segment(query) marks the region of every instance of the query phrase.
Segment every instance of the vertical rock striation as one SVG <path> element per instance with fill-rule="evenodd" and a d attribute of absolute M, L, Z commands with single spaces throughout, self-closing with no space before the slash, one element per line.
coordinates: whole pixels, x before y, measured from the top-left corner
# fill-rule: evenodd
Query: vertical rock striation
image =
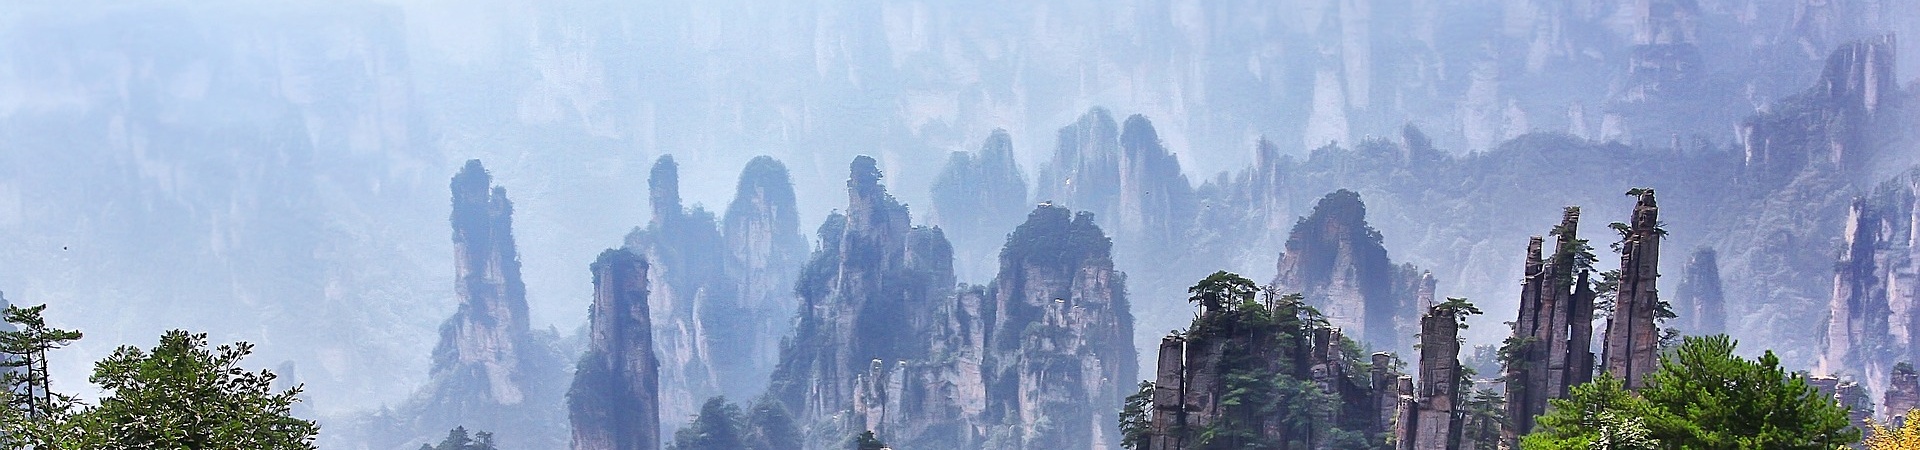
<path fill-rule="evenodd" d="M 1594 360 L 1591 348 L 1592 311 L 1595 294 L 1590 286 L 1588 261 L 1584 259 L 1588 250 L 1584 241 L 1577 238 L 1580 213 L 1579 207 L 1566 207 L 1561 222 L 1551 233 L 1557 240 L 1550 258 L 1543 256 L 1544 238 L 1532 236 L 1528 243 L 1518 319 L 1513 323 L 1513 334 L 1502 351 L 1507 355 L 1506 381 L 1507 414 L 1513 426 L 1514 437 L 1532 430 L 1534 417 L 1544 413 L 1549 399 L 1566 397 L 1569 387 L 1592 380 Z"/>
<path fill-rule="evenodd" d="M 589 322 L 589 331 L 586 354 L 579 361 L 568 396 L 573 450 L 657 450 L 660 444 L 659 366 L 655 353 L 648 301 L 648 263 L 629 251 L 611 249 L 602 253 L 592 265 L 594 296 Z"/>
<path fill-rule="evenodd" d="M 1607 323 L 1603 370 L 1612 376 L 1621 379 L 1629 389 L 1638 389 L 1657 368 L 1660 333 L 1658 323 L 1665 309 L 1658 295 L 1657 285 L 1660 243 L 1665 233 L 1660 227 L 1656 201 L 1652 190 L 1638 190 L 1635 206 L 1621 242 L 1621 271 L 1612 314 Z"/>
<path fill-rule="evenodd" d="M 413 436 L 395 436 L 401 439 L 430 438 L 458 425 L 501 432 L 505 442 L 517 446 L 548 447 L 564 442 L 561 400 L 563 387 L 553 380 L 561 379 L 563 359 L 555 348 L 556 335 L 530 332 L 525 291 L 512 232 L 513 206 L 503 187 L 493 186 L 490 175 L 479 160 L 469 160 L 452 181 L 452 222 L 458 311 L 441 326 L 441 337 L 434 352 L 429 385 L 398 413 Z"/>
<path fill-rule="evenodd" d="M 625 249 L 645 258 L 649 264 L 650 307 L 655 319 L 653 324 L 660 363 L 660 410 L 670 428 L 695 415 L 706 398 L 720 394 L 746 399 L 761 380 L 753 374 L 752 356 L 754 323 L 738 292 L 738 282 L 727 276 L 728 248 L 713 214 L 698 206 L 683 207 L 679 193 L 678 166 L 670 155 L 658 158 L 648 179 L 652 217 L 646 228 L 636 229 L 625 238 Z"/>
<path fill-rule="evenodd" d="M 1457 447 L 1462 429 L 1462 412 L 1460 408 L 1463 375 L 1458 358 L 1461 343 L 1459 335 L 1460 311 L 1442 306 L 1428 307 L 1421 321 L 1419 372 L 1418 390 L 1413 394 L 1411 421 L 1398 424 L 1401 448 L 1411 450 L 1447 450 Z"/>
<path fill-rule="evenodd" d="M 1111 242 L 1088 214 L 1041 204 L 1007 238 L 994 281 L 984 286 L 957 286 L 953 272 L 953 250 L 939 228 L 911 227 L 907 210 L 884 191 L 874 160 L 862 156 L 852 163 L 847 213 L 831 215 L 821 229 L 820 243 L 797 287 L 805 304 L 795 336 L 785 348 L 770 391 L 807 425 L 807 448 L 828 448 L 854 432 L 872 430 L 887 442 L 913 449 L 1116 449 L 1119 445 L 1115 410 L 1137 377 L 1136 354 L 1131 344 L 1132 320 L 1125 294 L 1124 276 L 1113 268 Z"/>
<path fill-rule="evenodd" d="M 1703 247 L 1695 251 L 1689 259 L 1681 282 L 1677 289 L 1674 303 L 1677 315 L 1681 317 L 1680 331 L 1689 335 L 1710 335 L 1726 333 L 1726 309 L 1716 252 L 1710 248 Z"/>
<path fill-rule="evenodd" d="M 795 285 L 802 302 L 794 338 L 785 346 L 768 390 L 808 426 L 810 448 L 829 445 L 855 431 L 853 412 L 862 374 L 903 361 L 922 359 L 927 353 L 928 330 L 934 322 L 931 312 L 952 293 L 951 251 L 938 229 L 912 227 L 908 210 L 885 191 L 875 159 L 861 155 L 851 163 L 846 213 L 831 214 L 819 229 L 819 245 Z M 944 248 L 944 254 L 922 254 Z"/>
<path fill-rule="evenodd" d="M 747 358 L 747 369 L 733 380 L 750 380 L 738 387 L 729 386 L 728 392 L 736 398 L 745 398 L 737 388 L 760 386 L 778 361 L 779 342 L 789 330 L 799 304 L 792 290 L 799 270 L 806 262 L 809 243 L 800 232 L 796 198 L 787 168 L 780 161 L 761 155 L 750 161 L 741 173 L 734 198 L 725 212 L 722 234 L 726 246 L 725 277 L 735 283 L 734 291 L 746 316 L 722 320 L 748 322 L 745 337 L 739 342 L 746 347 L 722 350 L 740 353 Z"/>
<path fill-rule="evenodd" d="M 1277 264 L 1278 274 L 1272 284 L 1281 292 L 1303 294 L 1306 302 L 1324 312 L 1329 322 L 1346 330 L 1371 347 L 1404 352 L 1411 349 L 1416 327 L 1412 311 L 1418 311 L 1419 295 L 1431 289 L 1424 277 L 1411 267 L 1395 267 L 1389 259 L 1380 234 L 1366 223 L 1366 207 L 1356 192 L 1340 190 L 1327 195 L 1318 202 L 1310 215 L 1296 223 Z"/>

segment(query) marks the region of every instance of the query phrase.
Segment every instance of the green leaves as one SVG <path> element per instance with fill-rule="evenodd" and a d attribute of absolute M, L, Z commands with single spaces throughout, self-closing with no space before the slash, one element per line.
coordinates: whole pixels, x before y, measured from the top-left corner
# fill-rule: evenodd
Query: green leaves
<path fill-rule="evenodd" d="M 107 434 L 107 442 L 123 448 L 269 449 L 312 449 L 318 427 L 314 422 L 291 417 L 291 409 L 302 389 L 298 386 L 278 393 L 271 387 L 276 375 L 269 371 L 249 372 L 239 367 L 241 361 L 252 352 L 252 346 L 245 342 L 208 349 L 207 335 L 177 330 L 164 333 L 158 346 L 149 351 L 130 346 L 122 347 L 96 365 L 91 381 L 112 393 L 84 415 Z"/>
<path fill-rule="evenodd" d="M 1775 449 L 1827 449 L 1859 441 L 1859 432 L 1849 426 L 1847 411 L 1811 387 L 1801 375 L 1786 373 L 1770 350 L 1755 361 L 1733 356 L 1736 345 L 1729 337 L 1721 336 L 1687 337 L 1676 350 L 1661 357 L 1661 367 L 1638 394 L 1624 389 L 1619 380 L 1608 377 L 1575 387 L 1569 399 L 1552 401 L 1552 408 L 1538 420 L 1538 429 L 1521 443 L 1524 449 L 1590 448 Z"/>

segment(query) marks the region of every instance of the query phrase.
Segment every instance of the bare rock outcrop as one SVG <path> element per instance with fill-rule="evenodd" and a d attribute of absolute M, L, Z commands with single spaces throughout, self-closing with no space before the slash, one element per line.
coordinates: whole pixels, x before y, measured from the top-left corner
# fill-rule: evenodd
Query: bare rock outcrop
<path fill-rule="evenodd" d="M 1673 306 L 1680 320 L 1679 331 L 1689 335 L 1710 335 L 1726 333 L 1726 309 L 1718 262 L 1717 253 L 1711 248 L 1702 247 L 1694 252 L 1688 260 L 1682 280 L 1677 289 Z"/>
<path fill-rule="evenodd" d="M 573 450 L 657 450 L 660 446 L 659 362 L 656 357 L 648 301 L 648 263 L 627 250 L 611 249 L 602 253 L 591 267 L 595 289 L 589 320 L 587 351 L 578 364 L 568 396 Z"/>
<path fill-rule="evenodd" d="M 992 272 L 993 253 L 1007 232 L 1020 223 L 1029 205 L 1027 182 L 1013 152 L 1011 136 L 1004 130 L 995 129 L 976 153 L 954 151 L 931 187 L 931 208 L 927 221 L 942 228 L 954 242 L 957 250 L 956 263 L 961 277 L 983 277 Z"/>
<path fill-rule="evenodd" d="M 727 276 L 728 250 L 714 215 L 700 206 L 684 207 L 679 194 L 678 166 L 670 155 L 664 155 L 655 162 L 648 181 L 652 218 L 645 228 L 636 229 L 625 238 L 625 249 L 645 258 L 649 265 L 650 309 L 654 314 L 653 327 L 660 365 L 660 411 L 670 430 L 695 414 L 708 397 L 719 395 L 747 398 L 762 379 L 752 375 L 752 323 L 738 291 L 738 283 Z"/>
<path fill-rule="evenodd" d="M 458 425 L 501 432 L 503 444 L 532 447 L 557 447 L 564 444 L 562 399 L 564 358 L 559 354 L 554 333 L 530 331 L 525 290 L 512 232 L 513 206 L 503 187 L 493 186 L 491 177 L 479 160 L 470 160 L 452 180 L 452 222 L 458 309 L 442 326 L 430 369 L 430 383 L 394 415 L 403 430 L 390 438 L 407 440 L 432 438 Z"/>
<path fill-rule="evenodd" d="M 1406 406 L 1411 412 L 1402 417 L 1407 419 L 1395 424 L 1398 448 L 1408 450 L 1450 450 L 1458 447 L 1463 429 L 1464 409 L 1460 407 L 1464 392 L 1462 365 L 1458 358 L 1461 346 L 1459 331 L 1466 312 L 1448 305 L 1435 305 L 1427 308 L 1421 320 L 1420 349 L 1418 364 L 1418 388 L 1410 397 Z"/>
<path fill-rule="evenodd" d="M 1612 314 L 1607 323 L 1603 371 L 1622 380 L 1628 389 L 1638 389 L 1657 368 L 1661 331 L 1658 323 L 1668 312 L 1659 298 L 1657 286 L 1660 243 L 1665 234 L 1658 219 L 1658 210 L 1653 191 L 1649 189 L 1638 189 L 1635 194 L 1638 200 L 1619 246 L 1621 253 L 1620 273 Z"/>
<path fill-rule="evenodd" d="M 1306 302 L 1325 313 L 1328 321 L 1357 337 L 1359 341 L 1374 348 L 1405 352 L 1413 347 L 1412 337 L 1417 331 L 1415 312 L 1419 310 L 1421 291 L 1431 295 L 1431 280 L 1410 266 L 1396 267 L 1389 259 L 1380 233 L 1367 224 L 1365 206 L 1356 192 L 1339 190 L 1324 196 L 1315 206 L 1312 213 L 1295 224 L 1277 264 L 1278 274 L 1272 284 L 1279 292 L 1302 293 Z"/>
<path fill-rule="evenodd" d="M 721 229 L 726 248 L 725 276 L 736 284 L 734 290 L 745 317 L 724 318 L 728 321 L 747 321 L 746 334 L 740 341 L 744 348 L 729 348 L 721 351 L 742 353 L 747 359 L 745 373 L 728 379 L 748 381 L 741 387 L 759 387 L 778 362 L 779 343 L 788 331 L 799 303 L 792 290 L 799 271 L 806 261 L 809 244 L 800 231 L 794 188 L 785 165 L 771 157 L 761 156 L 750 161 L 741 173 L 734 198 L 726 210 Z M 729 389 L 729 396 L 744 398 L 742 391 Z"/>
<path fill-rule="evenodd" d="M 1550 234 L 1557 239 L 1553 253 L 1543 256 L 1543 237 L 1532 236 L 1528 244 L 1519 313 L 1512 336 L 1502 350 L 1508 357 L 1505 369 L 1506 412 L 1513 430 L 1511 437 L 1531 431 L 1536 416 L 1545 413 L 1549 399 L 1565 397 L 1571 387 L 1592 380 L 1595 361 L 1591 348 L 1592 310 L 1595 294 L 1590 285 L 1588 261 L 1580 257 L 1588 251 L 1585 242 L 1577 238 L 1580 213 L 1579 207 L 1567 207 L 1563 212 L 1562 221 Z"/>

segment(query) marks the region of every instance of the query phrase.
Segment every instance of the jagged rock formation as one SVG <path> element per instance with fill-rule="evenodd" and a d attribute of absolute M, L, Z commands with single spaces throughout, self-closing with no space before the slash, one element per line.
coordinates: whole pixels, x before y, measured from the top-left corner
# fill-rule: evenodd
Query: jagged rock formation
<path fill-rule="evenodd" d="M 769 385 L 769 393 L 782 402 L 807 429 L 810 449 L 833 445 L 861 426 L 853 413 L 861 387 L 860 377 L 879 361 L 884 365 L 924 359 L 928 351 L 926 343 L 937 305 L 947 303 L 955 285 L 951 267 L 951 250 L 938 228 L 913 228 L 907 208 L 885 191 L 875 159 L 863 156 L 853 160 L 848 187 L 849 202 L 845 213 L 831 214 L 819 229 L 819 247 L 813 254 L 795 287 L 803 302 L 794 336 L 782 349 L 780 362 Z"/>
<path fill-rule="evenodd" d="M 580 359 L 568 396 L 573 450 L 657 450 L 660 445 L 659 363 L 656 358 L 648 301 L 648 264 L 630 251 L 611 249 L 602 253 L 591 266 L 595 291 L 589 322 L 589 331 L 586 354 Z"/>
<path fill-rule="evenodd" d="M 951 248 L 938 228 L 910 227 L 908 211 L 884 191 L 874 159 L 862 157 L 853 161 L 847 213 L 831 215 L 821 229 L 822 248 L 816 252 L 797 288 L 806 304 L 797 333 L 785 350 L 771 390 L 806 426 L 808 448 L 832 447 L 855 431 L 873 430 L 884 440 L 912 449 L 1115 449 L 1119 444 L 1114 410 L 1136 378 L 1131 316 L 1125 294 L 1124 277 L 1113 268 L 1111 242 L 1087 213 L 1075 214 L 1064 208 L 1042 204 L 1008 237 L 1000 256 L 1000 270 L 991 285 L 955 287 Z"/>
<path fill-rule="evenodd" d="M 1565 398 L 1571 386 L 1591 381 L 1595 362 L 1591 349 L 1592 315 L 1595 293 L 1590 286 L 1588 261 L 1581 256 L 1588 251 L 1584 241 L 1577 238 L 1580 213 L 1579 207 L 1566 207 L 1561 222 L 1551 233 L 1556 239 L 1554 252 L 1548 260 L 1542 256 L 1543 238 L 1535 235 L 1529 239 L 1521 295 L 1519 315 L 1513 325 L 1513 334 L 1501 351 L 1507 359 L 1505 371 L 1506 411 L 1516 436 L 1532 431 L 1535 416 L 1545 413 L 1550 398 Z"/>
<path fill-rule="evenodd" d="M 1854 427 L 1864 430 L 1868 428 L 1868 422 L 1874 411 L 1867 388 L 1854 381 L 1828 376 L 1813 376 L 1808 378 L 1808 383 L 1817 390 L 1819 394 L 1832 399 L 1843 407 L 1848 409 L 1850 422 Z"/>
<path fill-rule="evenodd" d="M 723 222 L 722 236 L 726 244 L 725 276 L 736 283 L 734 291 L 746 316 L 725 319 L 731 321 L 749 320 L 747 334 L 742 340 L 746 347 L 727 348 L 721 351 L 743 353 L 747 360 L 748 370 L 728 380 L 750 380 L 741 387 L 759 387 L 778 361 L 779 343 L 790 329 L 798 301 L 793 292 L 794 281 L 806 261 L 809 243 L 800 232 L 796 199 L 786 166 L 770 157 L 760 156 L 750 161 L 741 173 L 734 198 L 727 208 Z M 734 388 L 729 395 L 740 395 L 741 391 Z"/>
<path fill-rule="evenodd" d="M 646 228 L 636 229 L 626 237 L 624 249 L 644 257 L 649 263 L 650 308 L 654 313 L 653 327 L 660 363 L 660 411 L 670 430 L 696 414 L 706 398 L 717 395 L 749 399 L 762 379 L 754 373 L 752 361 L 754 321 L 738 292 L 739 283 L 728 276 L 729 247 L 722 235 L 714 215 L 699 206 L 683 207 L 679 193 L 678 166 L 670 155 L 663 155 L 655 162 L 648 180 L 652 217 Z"/>
<path fill-rule="evenodd" d="M 1302 304 L 1288 297 L 1268 298 L 1261 303 L 1239 307 L 1203 308 L 1191 327 L 1163 338 L 1159 348 L 1144 448 L 1151 450 L 1180 450 L 1210 448 L 1235 448 L 1255 442 L 1281 449 L 1364 447 L 1383 442 L 1401 399 L 1414 393 L 1411 379 L 1391 372 L 1389 355 L 1374 355 L 1371 368 L 1349 349 L 1354 345 L 1338 329 L 1316 324 Z M 1295 410 L 1293 401 L 1310 405 L 1310 411 Z M 1301 391 L 1276 391 L 1285 385 Z M 1317 399 L 1304 401 L 1292 400 L 1298 396 Z M 1407 423 L 1404 407 L 1399 420 Z"/>
<path fill-rule="evenodd" d="M 1182 172 L 1179 162 L 1161 141 L 1151 122 L 1145 116 L 1134 114 L 1118 128 L 1106 109 L 1094 108 L 1081 117 L 1076 123 L 1060 130 L 1058 145 L 1050 162 L 1041 170 L 1037 186 L 1037 199 L 1094 213 L 1123 244 L 1121 253 L 1150 252 L 1166 248 L 1175 248 L 1195 216 L 1197 202 L 1192 185 Z"/>
<path fill-rule="evenodd" d="M 982 276 L 990 272 L 993 259 L 991 249 L 997 248 L 1005 233 L 1020 223 L 1028 203 L 1027 183 L 1013 152 L 1011 138 L 1005 130 L 997 129 L 990 134 L 977 153 L 953 152 L 931 188 L 931 208 L 927 221 L 941 227 L 955 243 L 957 272 L 963 277 Z"/>
<path fill-rule="evenodd" d="M 1846 216 L 1846 229 L 1834 269 L 1828 306 L 1829 316 L 1820 346 L 1819 372 L 1837 376 L 1850 376 L 1866 384 L 1875 392 L 1889 392 L 1889 371 L 1896 363 L 1920 359 L 1920 348 L 1916 348 L 1914 338 L 1920 327 L 1920 269 L 1915 263 L 1920 260 L 1920 234 L 1920 208 L 1916 208 L 1916 192 L 1920 192 L 1920 172 L 1910 172 L 1883 183 L 1869 194 L 1853 201 Z"/>
<path fill-rule="evenodd" d="M 1281 292 L 1302 293 L 1307 302 L 1326 314 L 1328 321 L 1359 337 L 1359 341 L 1376 348 L 1400 351 L 1410 350 L 1417 325 L 1413 316 L 1419 304 L 1431 302 L 1432 280 L 1410 266 L 1396 267 L 1389 259 L 1380 233 L 1367 224 L 1365 206 L 1356 192 L 1339 190 L 1328 194 L 1316 204 L 1311 214 L 1297 222 L 1277 263 L 1278 273 L 1272 285 Z"/>
<path fill-rule="evenodd" d="M 1889 383 L 1884 395 L 1881 406 L 1880 415 L 1888 423 L 1898 426 L 1903 423 L 1908 412 L 1920 407 L 1920 375 L 1910 363 L 1903 362 L 1895 365 L 1891 371 Z"/>
<path fill-rule="evenodd" d="M 403 441 L 434 437 L 458 425 L 499 432 L 505 445 L 548 448 L 562 445 L 565 433 L 561 409 L 563 357 L 558 354 L 553 333 L 535 333 L 529 330 L 527 304 L 512 232 L 513 206 L 503 187 L 492 186 L 490 175 L 479 160 L 470 160 L 452 180 L 452 222 L 455 257 L 456 295 L 460 301 L 458 311 L 444 323 L 434 354 L 430 384 L 397 413 L 402 435 L 383 437 Z"/>
<path fill-rule="evenodd" d="M 1725 304 L 1716 252 L 1710 248 L 1703 247 L 1696 250 L 1688 260 L 1682 280 L 1676 291 L 1674 309 L 1680 320 L 1679 331 L 1688 335 L 1707 335 L 1722 334 L 1726 332 L 1726 315 Z"/>
<path fill-rule="evenodd" d="M 1660 241 L 1664 238 L 1665 231 L 1659 228 L 1658 211 L 1653 190 L 1638 190 L 1637 202 L 1619 245 L 1621 253 L 1620 275 L 1612 314 L 1607 323 L 1603 371 L 1622 380 L 1628 389 L 1636 389 L 1644 385 L 1645 381 L 1657 368 L 1661 332 L 1658 321 L 1667 318 L 1662 314 L 1670 314 L 1658 296 L 1657 284 Z"/>
<path fill-rule="evenodd" d="M 1463 394 L 1463 372 L 1458 357 L 1461 345 L 1458 334 L 1462 318 L 1458 309 L 1430 305 L 1421 320 L 1420 358 L 1418 362 L 1419 387 L 1407 403 L 1412 413 L 1405 416 L 1412 420 L 1396 423 L 1399 448 L 1407 450 L 1450 450 L 1458 447 L 1463 429 L 1464 410 L 1459 409 Z"/>

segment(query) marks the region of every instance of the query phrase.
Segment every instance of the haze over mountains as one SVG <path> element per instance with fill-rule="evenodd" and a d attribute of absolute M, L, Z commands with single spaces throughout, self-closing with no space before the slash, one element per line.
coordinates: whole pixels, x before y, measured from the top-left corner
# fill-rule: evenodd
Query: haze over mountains
<path fill-rule="evenodd" d="M 747 406 L 771 391 L 802 424 L 846 412 L 913 411 L 866 422 L 933 445 L 1118 442 L 1116 436 L 999 429 L 1041 412 L 1106 427 L 1113 419 L 1073 402 L 1118 400 L 1135 379 L 1078 383 L 1067 398 L 1006 393 L 1072 384 L 1028 370 L 1038 361 L 1072 361 L 1086 373 L 1151 379 L 1160 338 L 1194 318 L 1185 288 L 1218 269 L 1301 291 L 1358 341 L 1410 356 L 1425 300 L 1468 297 L 1488 313 L 1461 333 L 1469 346 L 1499 344 L 1519 310 L 1527 237 L 1548 231 L 1571 204 L 1598 218 L 1580 233 L 1604 253 L 1636 203 L 1627 188 L 1658 190 L 1666 239 L 1662 298 L 1724 302 L 1725 324 L 1682 321 L 1779 351 L 1789 366 L 1856 376 L 1879 395 L 1896 362 L 1912 360 L 1912 250 L 1917 76 L 1920 17 L 1898 2 L 1773 0 L 1419 1 L 1398 9 L 1354 1 L 1228 2 L 587 2 L 420 1 L 38 3 L 0 9 L 0 289 L 13 304 L 49 304 L 48 317 L 88 336 L 54 361 L 58 385 L 81 389 L 88 366 L 115 347 L 180 327 L 258 344 L 260 362 L 291 361 L 322 424 L 370 440 L 444 432 L 442 418 L 412 420 L 418 431 L 363 428 L 367 417 L 427 416 L 473 406 L 463 394 L 527 408 L 482 421 L 542 421 L 508 441 L 567 444 L 565 391 L 583 353 L 622 365 L 638 339 L 596 341 L 588 310 L 631 310 L 634 295 L 612 296 L 594 280 L 630 285 L 644 272 L 664 440 L 716 393 Z M 494 202 L 496 185 L 513 218 L 497 295 L 472 293 L 461 275 L 486 264 L 463 261 L 461 202 Z M 462 306 L 484 296 L 521 323 L 487 331 L 519 346 L 514 354 L 460 354 Z M 976 411 L 857 398 L 878 388 L 980 396 Z M 1036 257 L 1013 238 L 1042 235 L 1078 238 L 1063 262 Z M 1080 337 L 1037 358 L 1020 332 L 1031 323 Z M 873 317 L 892 329 L 876 336 L 858 317 L 881 297 L 921 299 Z M 1071 306 L 1059 311 L 1008 292 L 1046 292 Z M 1314 207 L 1342 188 L 1353 194 L 1317 216 Z M 871 244 L 873 262 L 832 253 Z M 1858 320 L 1812 327 L 1829 313 Z M 612 247 L 646 261 L 599 257 Z"/>

